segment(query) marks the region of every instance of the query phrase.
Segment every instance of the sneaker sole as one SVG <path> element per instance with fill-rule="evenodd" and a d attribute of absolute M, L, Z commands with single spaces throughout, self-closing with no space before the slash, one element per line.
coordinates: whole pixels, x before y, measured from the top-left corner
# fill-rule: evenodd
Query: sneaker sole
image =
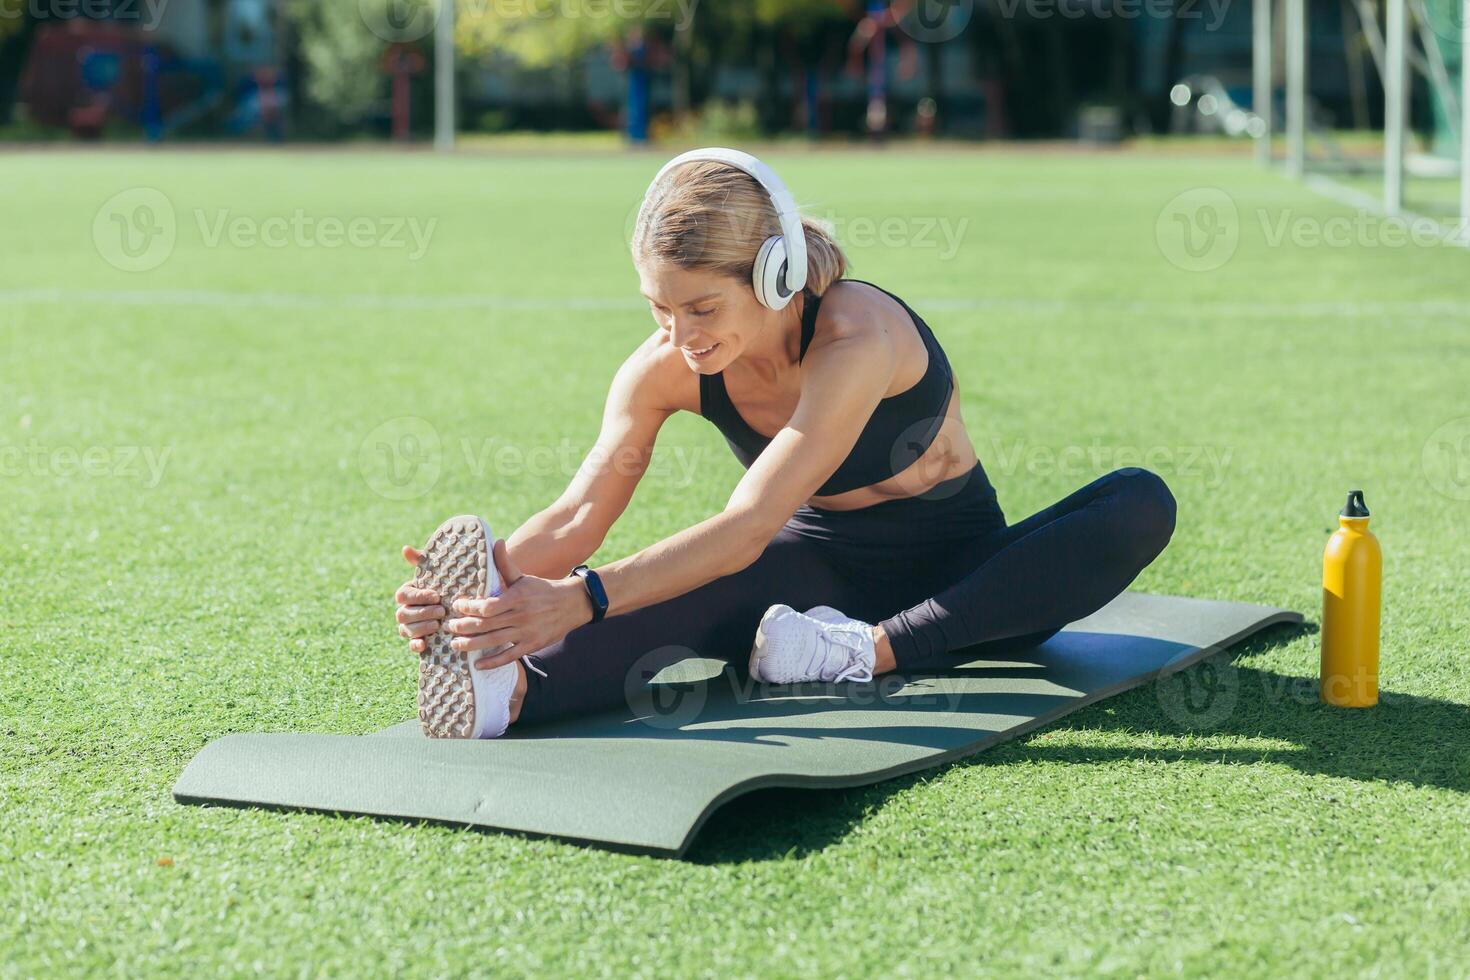
<path fill-rule="evenodd" d="M 452 602 L 462 598 L 483 598 L 498 590 L 499 578 L 494 572 L 489 551 L 491 540 L 486 523 L 474 516 L 458 516 L 443 523 L 429 539 L 413 583 L 416 587 L 435 590 L 449 615 Z M 418 713 L 424 734 L 432 738 L 466 739 L 476 737 L 476 702 L 469 658 L 481 656 L 452 650 L 453 635 L 442 629 L 427 638 L 427 650 L 419 656 Z"/>

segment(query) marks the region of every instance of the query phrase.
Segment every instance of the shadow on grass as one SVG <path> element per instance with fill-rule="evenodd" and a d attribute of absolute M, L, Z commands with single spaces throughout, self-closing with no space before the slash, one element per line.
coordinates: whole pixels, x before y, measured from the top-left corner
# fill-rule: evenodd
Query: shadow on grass
<path fill-rule="evenodd" d="M 1238 665 L 1238 659 L 1269 651 L 1316 631 L 1314 624 L 1275 626 L 1200 664 L 1066 716 L 1066 727 L 1081 730 L 1268 739 L 1288 743 L 1291 748 L 1136 748 L 1045 745 L 1029 736 L 945 766 L 868 786 L 842 790 L 769 789 L 745 794 L 711 814 L 685 858 L 705 864 L 785 858 L 815 852 L 845 837 L 889 797 L 950 769 L 1030 760 L 1095 765 L 1125 760 L 1241 764 L 1267 762 L 1288 766 L 1302 772 L 1369 781 L 1399 782 L 1470 792 L 1470 706 L 1383 690 L 1377 708 L 1351 711 L 1320 704 L 1316 678 L 1284 675 Z"/>

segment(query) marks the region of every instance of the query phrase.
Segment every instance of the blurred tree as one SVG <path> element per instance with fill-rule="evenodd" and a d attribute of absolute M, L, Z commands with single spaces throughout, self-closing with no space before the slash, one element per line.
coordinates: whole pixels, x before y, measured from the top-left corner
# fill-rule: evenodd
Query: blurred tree
<path fill-rule="evenodd" d="M 584 4 L 532 0 L 522 3 L 488 3 L 483 0 L 460 0 L 456 15 L 456 49 L 468 58 L 505 57 L 530 70 L 560 68 L 570 93 L 586 93 L 586 55 L 593 49 L 607 43 L 619 50 L 641 24 L 652 25 L 680 10 L 680 6 L 667 0 L 622 0 L 618 3 Z M 625 117 L 631 113 L 629 105 L 624 107 Z"/>
<path fill-rule="evenodd" d="M 862 0 L 756 0 L 753 13 L 757 25 L 765 31 L 768 41 L 762 45 L 763 121 L 768 132 L 804 124 L 810 132 L 819 128 L 818 112 L 820 78 L 835 67 L 855 25 L 865 15 Z M 790 79 L 790 94 L 783 97 L 782 78 Z"/>
<path fill-rule="evenodd" d="M 755 64 L 760 84 L 757 108 L 762 129 L 770 133 L 804 122 L 815 124 L 814 116 L 819 98 L 817 82 L 822 74 L 829 74 L 840 64 L 844 47 L 855 23 L 863 16 L 863 0 L 755 0 L 751 3 L 709 4 L 701 7 L 694 24 L 695 37 L 687 46 L 692 62 L 693 87 L 697 87 L 702 68 L 712 64 Z M 790 82 L 790 92 L 783 91 L 783 79 Z"/>
<path fill-rule="evenodd" d="M 35 33 L 36 19 L 31 12 L 31 4 L 24 0 L 0 0 L 0 125 L 11 121 L 21 71 L 23 67 Z"/>
<path fill-rule="evenodd" d="M 638 0 L 606 5 L 606 9 L 594 11 L 574 4 L 528 3 L 503 4 L 476 2 L 460 3 L 456 16 L 456 47 L 462 53 L 473 58 L 494 53 L 508 55 L 527 68 L 543 68 L 580 59 L 593 47 L 617 38 L 631 23 L 652 22 L 658 18 L 645 16 L 648 11 L 661 15 L 678 7 L 663 0 Z"/>
<path fill-rule="evenodd" d="M 298 54 L 305 70 L 304 93 L 308 101 L 324 115 L 323 128 L 336 129 L 359 122 L 379 105 L 384 81 L 381 65 L 387 40 L 369 28 L 369 23 L 388 23 L 388 9 L 393 0 L 287 0 L 285 14 L 296 39 Z M 374 20 L 375 12 L 383 15 Z"/>

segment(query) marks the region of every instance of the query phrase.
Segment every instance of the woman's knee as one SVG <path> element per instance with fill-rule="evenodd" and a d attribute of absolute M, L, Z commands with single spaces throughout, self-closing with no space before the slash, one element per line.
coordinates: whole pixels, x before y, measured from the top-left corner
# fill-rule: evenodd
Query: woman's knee
<path fill-rule="evenodd" d="M 1176 524 L 1177 503 L 1165 481 L 1154 472 L 1140 468 L 1129 468 L 1116 471 L 1117 487 L 1121 513 L 1120 518 L 1124 533 L 1129 542 L 1135 546 L 1145 565 L 1164 550 L 1172 536 Z"/>

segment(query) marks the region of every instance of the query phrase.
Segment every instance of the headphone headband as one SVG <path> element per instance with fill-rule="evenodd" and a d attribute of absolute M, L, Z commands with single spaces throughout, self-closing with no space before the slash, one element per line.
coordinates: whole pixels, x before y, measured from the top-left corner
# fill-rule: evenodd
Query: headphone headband
<path fill-rule="evenodd" d="M 673 158 L 660 169 L 645 194 L 644 203 L 640 208 L 640 218 L 651 194 L 668 172 L 682 165 L 693 162 L 721 162 L 745 172 L 759 183 L 773 202 L 781 229 L 787 256 L 785 286 L 791 294 L 804 288 L 807 276 L 807 258 L 804 233 L 799 213 L 792 195 L 772 169 L 752 155 L 739 150 L 722 147 L 708 147 L 687 152 Z"/>

